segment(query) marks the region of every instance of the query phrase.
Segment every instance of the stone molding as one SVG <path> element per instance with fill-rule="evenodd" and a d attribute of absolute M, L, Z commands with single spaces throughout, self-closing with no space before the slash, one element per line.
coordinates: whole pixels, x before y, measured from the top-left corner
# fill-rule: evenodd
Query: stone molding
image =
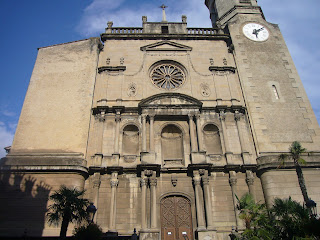
<path fill-rule="evenodd" d="M 106 71 L 112 72 L 119 71 L 124 71 L 126 70 L 126 66 L 101 66 L 103 67 L 98 67 L 98 73 L 100 73 Z"/>

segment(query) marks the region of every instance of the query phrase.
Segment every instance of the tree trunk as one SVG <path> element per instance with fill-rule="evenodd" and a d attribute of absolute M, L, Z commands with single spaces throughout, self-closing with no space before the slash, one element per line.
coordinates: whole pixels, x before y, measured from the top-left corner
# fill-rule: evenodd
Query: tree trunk
<path fill-rule="evenodd" d="M 68 227 L 70 220 L 68 217 L 63 217 L 63 220 L 61 226 L 60 235 L 60 239 L 62 240 L 66 239 L 66 235 Z"/>
<path fill-rule="evenodd" d="M 296 171 L 298 178 L 299 185 L 304 199 L 305 204 L 309 198 L 307 193 L 307 189 L 305 183 L 303 173 L 301 167 L 296 159 L 294 159 L 294 160 Z"/>

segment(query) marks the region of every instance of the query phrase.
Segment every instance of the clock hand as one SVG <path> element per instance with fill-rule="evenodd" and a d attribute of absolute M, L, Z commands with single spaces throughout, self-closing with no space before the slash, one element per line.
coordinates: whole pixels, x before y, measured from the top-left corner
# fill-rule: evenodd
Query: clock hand
<path fill-rule="evenodd" d="M 258 29 L 254 29 L 252 33 L 252 34 L 256 35 L 256 38 L 258 38 L 258 33 L 260 33 L 256 30 Z"/>
<path fill-rule="evenodd" d="M 259 32 L 263 30 L 265 28 L 263 27 L 257 30 L 257 32 Z"/>

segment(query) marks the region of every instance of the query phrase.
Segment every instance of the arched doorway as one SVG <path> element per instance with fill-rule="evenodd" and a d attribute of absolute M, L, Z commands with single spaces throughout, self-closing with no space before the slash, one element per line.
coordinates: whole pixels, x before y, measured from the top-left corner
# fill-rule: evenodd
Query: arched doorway
<path fill-rule="evenodd" d="M 161 230 L 162 240 L 183 240 L 187 239 L 192 240 L 193 238 L 192 222 L 191 205 L 190 200 L 185 197 L 178 195 L 174 195 L 166 197 L 161 200 Z"/>

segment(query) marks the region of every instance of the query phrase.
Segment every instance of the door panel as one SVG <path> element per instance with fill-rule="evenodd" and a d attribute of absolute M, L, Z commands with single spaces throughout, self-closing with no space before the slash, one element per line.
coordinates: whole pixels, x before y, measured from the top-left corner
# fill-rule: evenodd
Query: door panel
<path fill-rule="evenodd" d="M 186 198 L 181 196 L 171 196 L 164 198 L 161 202 L 161 225 L 162 239 L 165 240 L 186 240 L 184 239 L 192 240 L 193 238 L 192 224 L 191 207 L 190 201 Z"/>

